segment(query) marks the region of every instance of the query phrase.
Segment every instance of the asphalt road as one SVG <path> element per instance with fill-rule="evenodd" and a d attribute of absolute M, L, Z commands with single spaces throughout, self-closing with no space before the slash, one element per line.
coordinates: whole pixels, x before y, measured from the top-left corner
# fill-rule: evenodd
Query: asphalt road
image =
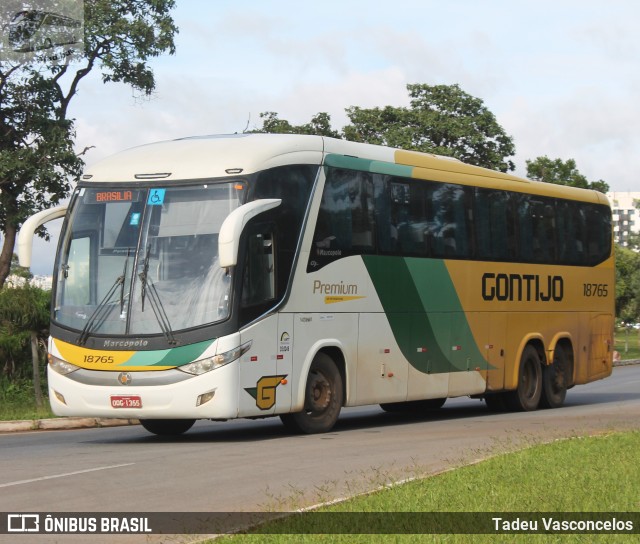
<path fill-rule="evenodd" d="M 611 378 L 569 390 L 564 408 L 526 413 L 489 413 L 481 400 L 450 399 L 437 414 L 420 418 L 387 414 L 378 407 L 346 409 L 333 432 L 324 435 L 294 436 L 287 434 L 278 419 L 199 422 L 182 438 L 170 439 L 152 436 L 139 426 L 63 431 L 41 431 L 0 435 L 0 511 L 142 512 L 163 511 L 231 512 L 236 511 L 285 510 L 330 500 L 373 488 L 388 482 L 433 473 L 500 452 L 543 440 L 640 427 L 640 366 L 615 368 Z"/>

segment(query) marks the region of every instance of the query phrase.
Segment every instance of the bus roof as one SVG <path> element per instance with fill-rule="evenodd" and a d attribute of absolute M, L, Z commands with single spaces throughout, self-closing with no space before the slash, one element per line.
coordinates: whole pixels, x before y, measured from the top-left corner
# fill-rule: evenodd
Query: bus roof
<path fill-rule="evenodd" d="M 340 157 L 342 166 L 395 175 L 402 175 L 413 178 L 516 191 L 576 200 L 608 204 L 605 195 L 593 191 L 535 181 L 501 172 L 467 164 L 450 157 L 310 135 L 250 134 L 198 136 L 154 143 L 128 149 L 111 156 L 86 169 L 82 179 L 94 182 L 129 182 L 149 180 L 164 182 L 193 179 L 207 179 L 250 174 L 264 169 L 290 164 L 321 164 L 331 156 Z"/>

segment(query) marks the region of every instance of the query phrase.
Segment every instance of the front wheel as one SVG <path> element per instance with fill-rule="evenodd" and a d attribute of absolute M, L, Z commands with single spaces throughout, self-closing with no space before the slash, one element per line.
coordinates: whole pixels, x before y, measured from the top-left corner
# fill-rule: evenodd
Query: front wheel
<path fill-rule="evenodd" d="M 293 432 L 310 434 L 327 432 L 332 429 L 338 418 L 341 409 L 343 396 L 343 384 L 341 375 L 333 360 L 327 355 L 323 353 L 318 353 L 311 364 L 306 384 L 304 409 L 300 412 L 280 415 L 280 418 L 287 429 Z"/>
<path fill-rule="evenodd" d="M 520 363 L 517 388 L 515 391 L 510 391 L 505 394 L 505 399 L 509 408 L 515 411 L 531 411 L 536 410 L 540 401 L 542 390 L 542 370 L 539 353 L 532 345 L 527 345 L 523 351 Z"/>
<path fill-rule="evenodd" d="M 194 425 L 195 421 L 194 419 L 141 419 L 140 422 L 143 427 L 148 431 L 159 436 L 175 436 L 183 434 L 187 431 Z"/>

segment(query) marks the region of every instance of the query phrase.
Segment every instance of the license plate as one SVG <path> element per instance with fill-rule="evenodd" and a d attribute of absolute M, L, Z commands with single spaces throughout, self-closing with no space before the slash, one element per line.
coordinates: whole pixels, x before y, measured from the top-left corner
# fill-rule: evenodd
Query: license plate
<path fill-rule="evenodd" d="M 111 396 L 110 399 L 112 408 L 142 408 L 142 402 L 140 396 Z"/>

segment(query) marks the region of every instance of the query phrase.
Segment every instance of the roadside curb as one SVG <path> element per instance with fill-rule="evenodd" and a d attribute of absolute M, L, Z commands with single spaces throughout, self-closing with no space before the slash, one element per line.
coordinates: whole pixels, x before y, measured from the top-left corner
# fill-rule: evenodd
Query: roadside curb
<path fill-rule="evenodd" d="M 622 366 L 628 366 L 633 365 L 640 364 L 640 359 L 634 359 L 632 360 L 618 361 L 613 363 L 614 368 L 615 367 Z"/>
<path fill-rule="evenodd" d="M 109 427 L 135 425 L 139 424 L 138 419 L 93 418 L 77 417 L 64 417 L 60 418 L 53 418 L 34 420 L 26 420 L 0 421 L 0 433 L 22 432 L 40 430 L 63 430 L 102 427 Z"/>
<path fill-rule="evenodd" d="M 26 420 L 0 421 L 0 434 L 5 433 L 34 431 L 39 430 L 64 430 L 88 428 L 139 425 L 139 420 L 133 419 L 97 418 L 72 417 L 64 417 L 60 418 L 54 418 L 34 420 Z M 614 367 L 640 364 L 640 359 L 620 361 L 612 363 Z"/>

